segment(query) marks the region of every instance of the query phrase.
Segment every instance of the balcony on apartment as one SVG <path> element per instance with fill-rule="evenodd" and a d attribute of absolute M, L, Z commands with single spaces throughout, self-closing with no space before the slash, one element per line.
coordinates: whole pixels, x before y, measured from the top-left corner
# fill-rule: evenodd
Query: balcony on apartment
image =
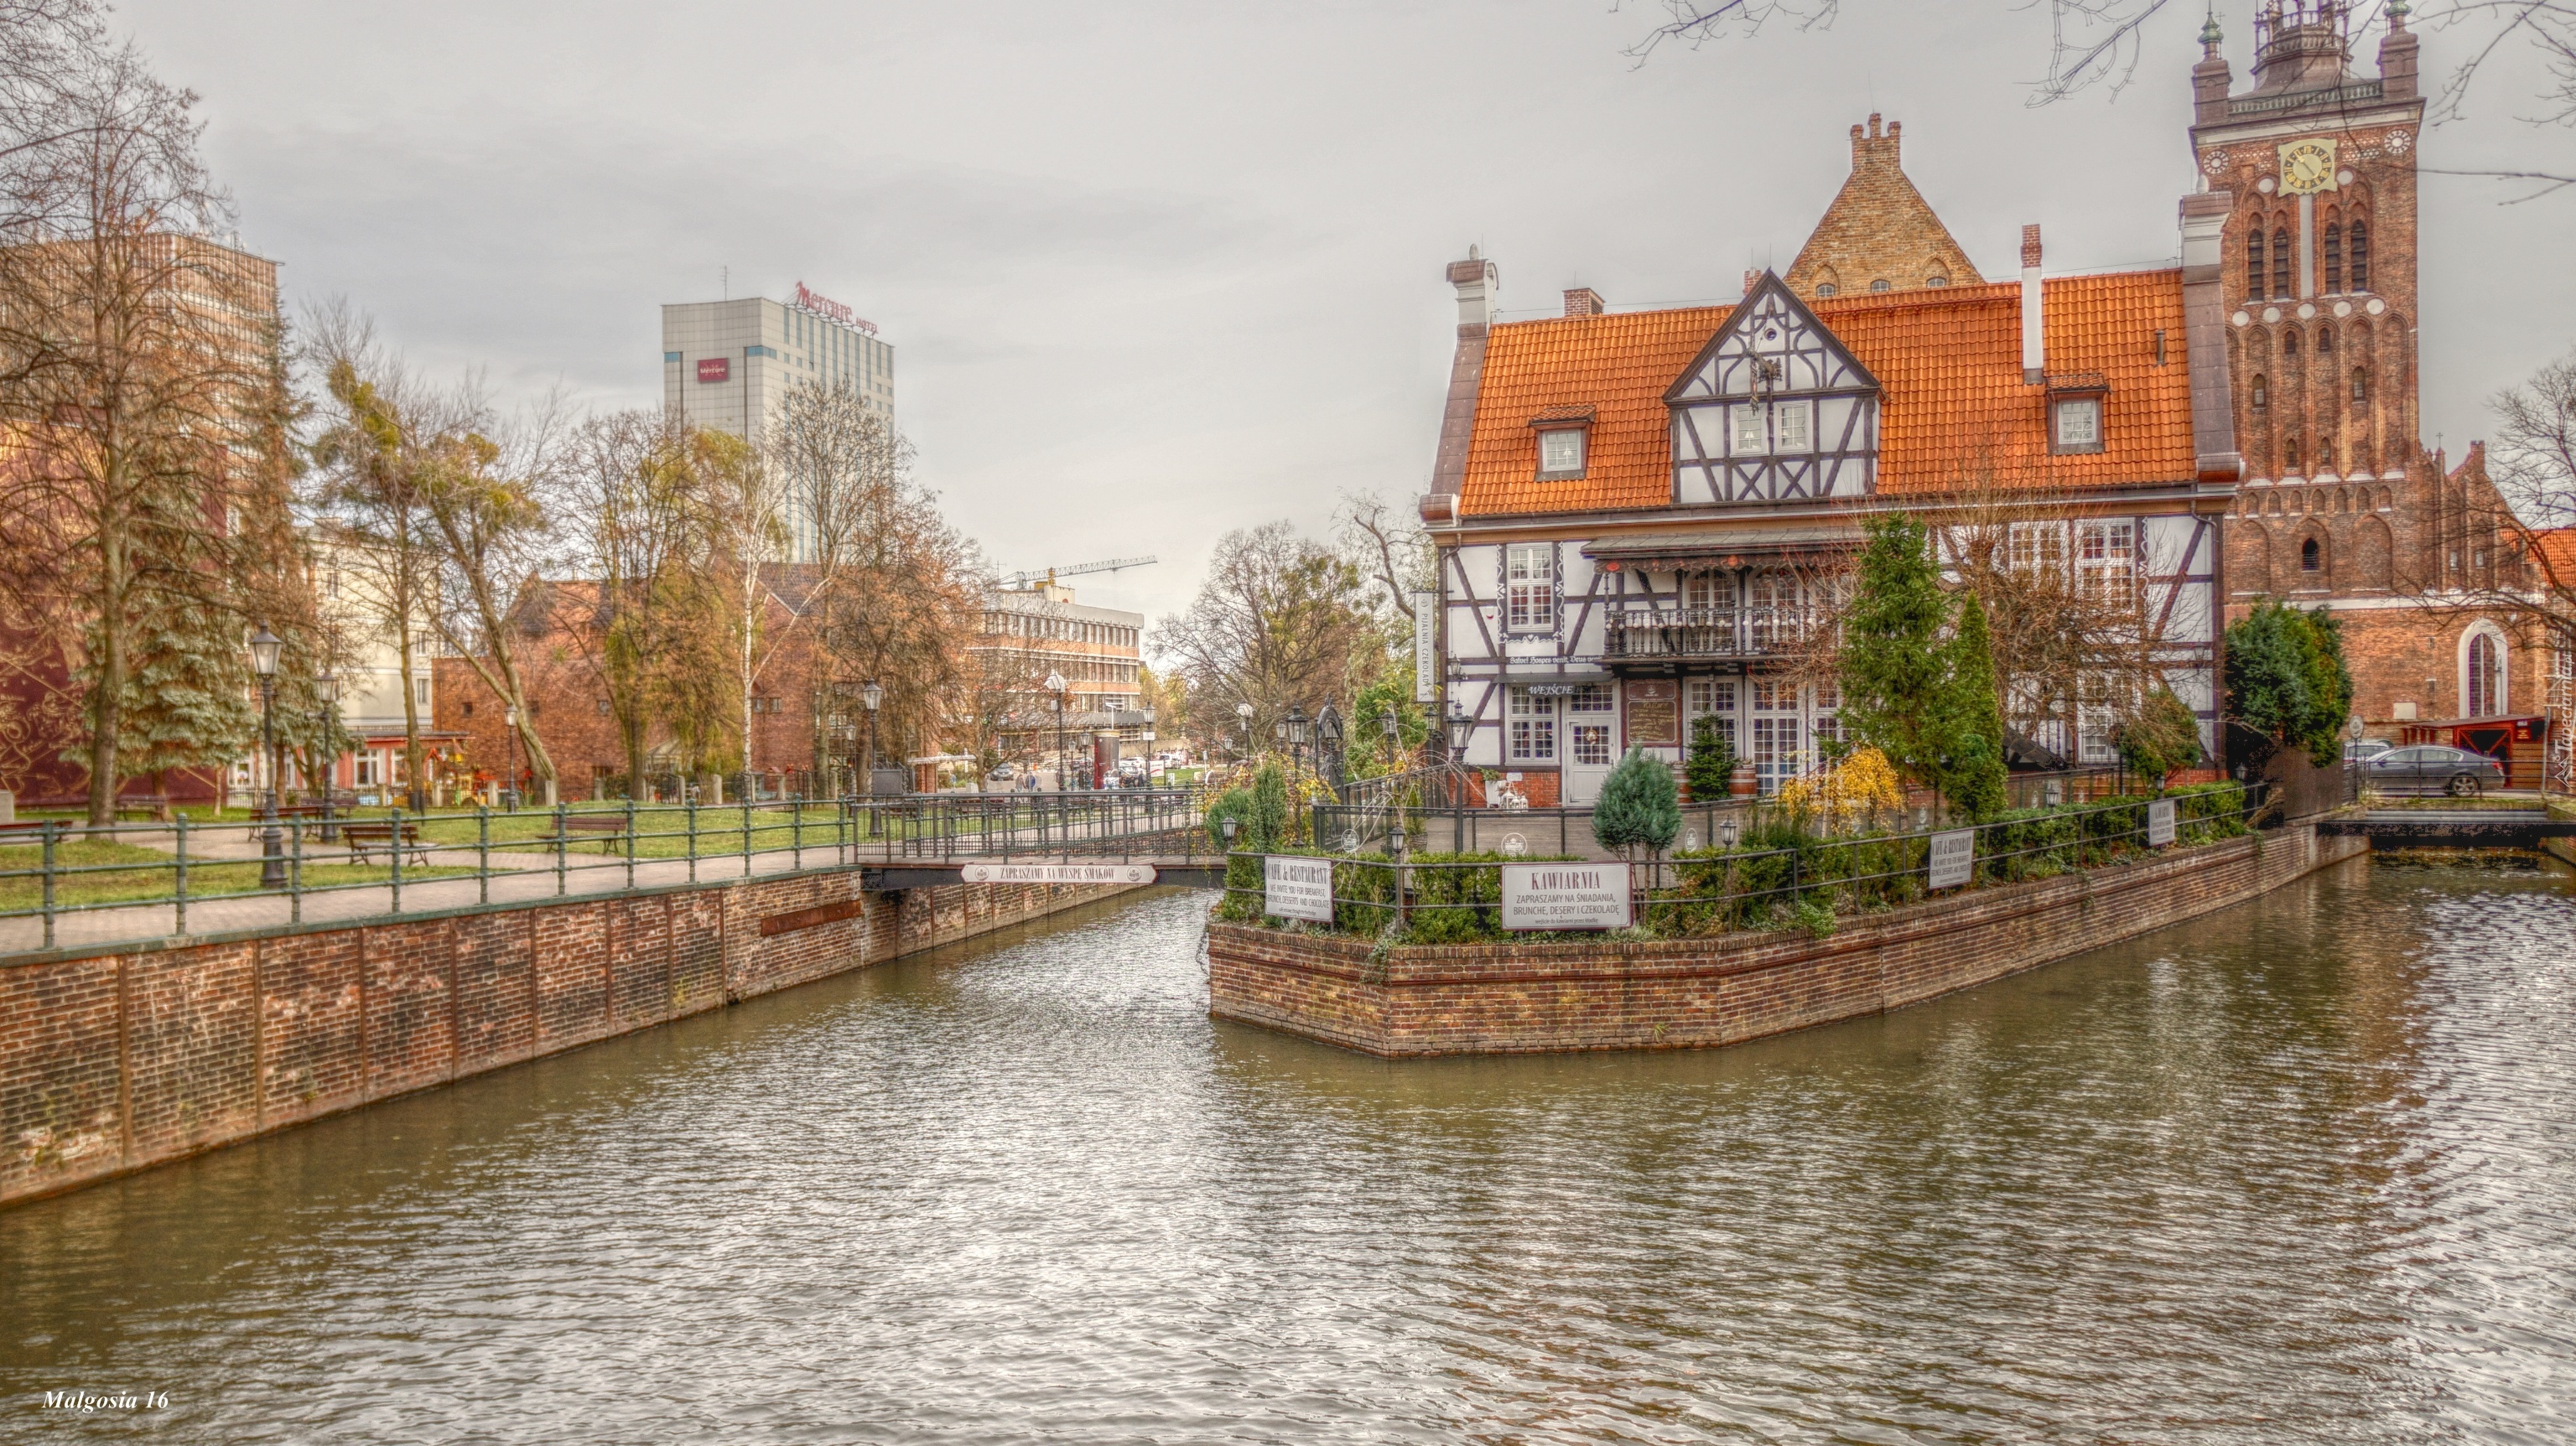
<path fill-rule="evenodd" d="M 1794 655 L 1808 648 L 1812 617 L 1804 607 L 1755 607 L 1616 608 L 1606 614 L 1603 657 L 1607 662 L 1688 660 L 1749 661 Z"/>

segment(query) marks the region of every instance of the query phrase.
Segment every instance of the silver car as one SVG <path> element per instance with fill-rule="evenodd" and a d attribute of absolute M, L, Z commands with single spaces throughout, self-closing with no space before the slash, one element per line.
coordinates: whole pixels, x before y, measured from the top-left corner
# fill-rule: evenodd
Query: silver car
<path fill-rule="evenodd" d="M 2456 797 L 2476 797 L 2489 787 L 2504 787 L 2507 778 L 2503 764 L 2488 756 L 2460 748 L 2441 745 L 2414 745 L 2393 749 L 2362 764 L 2365 780 L 2382 794 L 2446 794 Z"/>

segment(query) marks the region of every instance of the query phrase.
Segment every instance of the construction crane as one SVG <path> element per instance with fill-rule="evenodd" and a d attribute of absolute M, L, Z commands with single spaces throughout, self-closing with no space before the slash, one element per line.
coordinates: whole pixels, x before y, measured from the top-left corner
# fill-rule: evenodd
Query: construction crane
<path fill-rule="evenodd" d="M 1127 568 L 1156 564 L 1159 558 L 1150 556 L 1116 559 L 1015 573 L 1000 579 L 999 586 L 1008 591 L 1040 586 L 1052 586 L 1058 578 L 1117 571 Z"/>

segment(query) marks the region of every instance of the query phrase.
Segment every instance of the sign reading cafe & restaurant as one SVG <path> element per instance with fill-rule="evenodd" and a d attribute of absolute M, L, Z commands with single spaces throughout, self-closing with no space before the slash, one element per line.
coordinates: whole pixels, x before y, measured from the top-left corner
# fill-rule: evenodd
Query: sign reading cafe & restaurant
<path fill-rule="evenodd" d="M 1929 841 L 1928 876 L 1927 887 L 1935 890 L 1966 885 L 1972 876 L 1974 859 L 1975 832 L 1972 828 L 1931 834 Z"/>
<path fill-rule="evenodd" d="M 1332 865 L 1330 859 L 1264 856 L 1265 891 L 1264 912 L 1271 916 L 1329 924 L 1333 922 Z"/>
<path fill-rule="evenodd" d="M 1502 925 L 1508 931 L 1603 929 L 1627 928 L 1632 922 L 1629 867 L 1619 863 L 1548 863 L 1501 865 Z"/>

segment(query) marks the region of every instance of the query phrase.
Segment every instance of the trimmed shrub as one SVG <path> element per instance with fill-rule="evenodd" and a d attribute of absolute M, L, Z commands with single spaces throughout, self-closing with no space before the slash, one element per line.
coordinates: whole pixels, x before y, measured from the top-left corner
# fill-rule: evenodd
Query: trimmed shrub
<path fill-rule="evenodd" d="M 1605 779 L 1590 822 L 1595 837 L 1602 847 L 1625 853 L 1641 845 L 1656 854 L 1668 847 L 1682 827 L 1677 792 L 1669 768 L 1633 747 Z"/>

